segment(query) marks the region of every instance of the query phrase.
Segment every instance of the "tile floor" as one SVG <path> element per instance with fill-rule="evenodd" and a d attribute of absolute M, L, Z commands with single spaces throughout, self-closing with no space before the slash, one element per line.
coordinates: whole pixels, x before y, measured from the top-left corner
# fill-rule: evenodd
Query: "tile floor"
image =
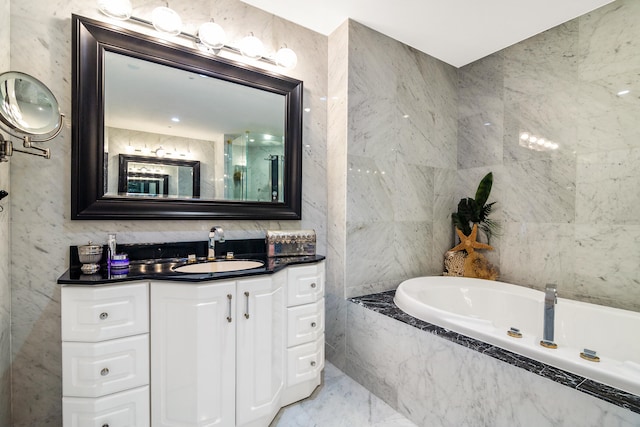
<path fill-rule="evenodd" d="M 269 427 L 369 427 L 416 427 L 414 423 L 409 421 L 376 396 L 372 394 L 333 365 L 326 361 L 323 382 L 308 399 L 299 402 L 282 409 Z"/>

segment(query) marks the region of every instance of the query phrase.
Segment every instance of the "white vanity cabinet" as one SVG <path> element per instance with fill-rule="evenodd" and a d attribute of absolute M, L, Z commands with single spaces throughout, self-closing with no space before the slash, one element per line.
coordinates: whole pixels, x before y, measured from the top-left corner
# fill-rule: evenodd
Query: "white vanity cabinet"
<path fill-rule="evenodd" d="M 63 427 L 145 427 L 180 426 L 267 427 L 281 407 L 309 396 L 320 382 L 324 361 L 324 262 L 288 266 L 276 273 L 202 282 L 164 281 L 62 286 Z"/>
<path fill-rule="evenodd" d="M 284 290 L 286 275 L 282 272 L 271 275 L 267 275 L 233 281 L 218 281 L 199 284 L 179 282 L 151 282 L 151 344 L 152 422 L 154 426 L 267 426 L 280 407 L 280 399 L 284 386 Z"/>
<path fill-rule="evenodd" d="M 63 427 L 99 426 L 104 427 L 135 426 L 149 426 L 149 351 L 148 286 L 145 282 L 112 286 L 64 286 L 61 292 L 62 309 L 61 316 L 63 386 Z"/>

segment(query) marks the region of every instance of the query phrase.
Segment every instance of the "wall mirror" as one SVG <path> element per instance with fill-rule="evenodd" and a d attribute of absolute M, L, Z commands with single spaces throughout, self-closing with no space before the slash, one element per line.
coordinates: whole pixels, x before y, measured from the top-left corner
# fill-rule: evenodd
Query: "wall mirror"
<path fill-rule="evenodd" d="M 172 218 L 195 219 L 217 218 L 228 219 L 299 219 L 301 210 L 302 82 L 291 78 L 209 55 L 203 52 L 105 23 L 73 15 L 73 80 L 72 219 L 161 219 Z"/>

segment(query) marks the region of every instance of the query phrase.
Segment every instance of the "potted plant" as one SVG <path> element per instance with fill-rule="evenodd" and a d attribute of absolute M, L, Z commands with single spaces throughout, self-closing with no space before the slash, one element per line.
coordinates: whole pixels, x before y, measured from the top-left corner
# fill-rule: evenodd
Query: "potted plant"
<path fill-rule="evenodd" d="M 492 172 L 487 173 L 480 182 L 476 191 L 475 198 L 464 198 L 459 201 L 457 212 L 452 213 L 452 218 L 454 226 L 460 230 L 466 237 L 471 234 L 473 225 L 477 224 L 480 229 L 485 233 L 489 242 L 491 237 L 499 231 L 499 224 L 488 217 L 492 210 L 493 206 L 496 202 L 487 203 L 491 191 L 493 179 Z"/>

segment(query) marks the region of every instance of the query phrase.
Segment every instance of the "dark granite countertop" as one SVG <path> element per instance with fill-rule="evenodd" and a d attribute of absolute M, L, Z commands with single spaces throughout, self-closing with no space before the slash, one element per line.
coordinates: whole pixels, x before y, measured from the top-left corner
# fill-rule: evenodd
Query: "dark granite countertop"
<path fill-rule="evenodd" d="M 70 246 L 70 268 L 58 278 L 57 283 L 64 285 L 96 285 L 145 280 L 199 282 L 251 276 L 255 275 L 272 274 L 290 265 L 314 263 L 324 260 L 325 256 L 317 255 L 309 256 L 267 257 L 264 239 L 246 239 L 244 240 L 228 240 L 221 244 L 217 243 L 217 253 L 233 252 L 235 260 L 247 259 L 262 261 L 264 266 L 248 270 L 210 273 L 181 273 L 173 271 L 172 267 L 179 265 L 186 264 L 189 255 L 195 255 L 199 261 L 205 260 L 208 248 L 206 241 L 165 243 L 157 244 L 131 244 L 117 245 L 116 253 L 126 253 L 130 261 L 128 268 L 108 268 L 106 260 L 106 245 L 103 249 L 103 255 L 100 265 L 100 270 L 93 274 L 86 274 L 81 271 L 81 264 L 78 257 L 78 246 Z M 224 260 L 224 257 L 218 256 L 216 260 Z"/>

